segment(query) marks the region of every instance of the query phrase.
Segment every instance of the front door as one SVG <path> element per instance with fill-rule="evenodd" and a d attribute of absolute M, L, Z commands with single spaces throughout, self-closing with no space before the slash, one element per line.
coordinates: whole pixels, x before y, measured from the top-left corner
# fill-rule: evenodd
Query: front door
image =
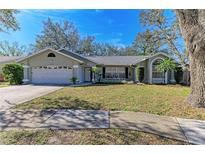
<path fill-rule="evenodd" d="M 139 70 L 139 81 L 142 82 L 144 81 L 144 67 L 140 67 Z"/>
<path fill-rule="evenodd" d="M 91 80 L 91 68 L 85 68 L 85 80 L 86 82 L 90 82 Z"/>

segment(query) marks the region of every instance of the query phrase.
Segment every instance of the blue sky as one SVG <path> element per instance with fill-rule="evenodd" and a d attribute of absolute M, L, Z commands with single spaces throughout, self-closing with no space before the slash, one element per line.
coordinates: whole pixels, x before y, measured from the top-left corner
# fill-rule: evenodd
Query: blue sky
<path fill-rule="evenodd" d="M 139 10 L 20 10 L 20 13 L 16 16 L 22 30 L 15 32 L 11 32 L 8 34 L 4 33 L 0 33 L 0 40 L 7 40 L 11 42 L 17 41 L 22 45 L 28 45 L 34 42 L 37 34 L 40 34 L 43 26 L 42 21 L 47 19 L 49 17 L 54 20 L 60 22 L 64 20 L 68 20 L 73 22 L 76 26 L 78 28 L 79 32 L 82 37 L 88 35 L 93 35 L 96 37 L 96 41 L 103 42 L 108 42 L 120 45 L 127 45 L 131 44 L 137 33 L 142 30 L 142 26 L 139 23 L 138 17 L 139 15 Z"/>
<path fill-rule="evenodd" d="M 77 27 L 81 37 L 88 35 L 93 35 L 96 37 L 96 41 L 101 42 L 106 42 L 124 46 L 130 45 L 134 41 L 135 37 L 138 32 L 143 31 L 143 27 L 139 22 L 139 16 L 140 10 L 95 10 L 91 10 L 20 10 L 20 13 L 16 16 L 22 30 L 8 33 L 0 33 L 0 40 L 7 40 L 11 42 L 17 41 L 22 45 L 27 45 L 31 44 L 35 42 L 36 35 L 40 34 L 43 26 L 42 21 L 47 19 L 49 17 L 55 21 L 60 22 L 65 20 L 72 21 Z M 167 15 L 171 17 L 170 11 L 166 11 Z"/>

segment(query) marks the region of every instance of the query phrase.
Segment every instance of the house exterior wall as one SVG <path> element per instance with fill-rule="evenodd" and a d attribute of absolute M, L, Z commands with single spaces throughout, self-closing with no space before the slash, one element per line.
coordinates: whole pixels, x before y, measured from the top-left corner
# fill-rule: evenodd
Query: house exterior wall
<path fill-rule="evenodd" d="M 147 83 L 152 84 L 153 83 L 152 72 L 152 64 L 153 64 L 155 60 L 160 59 L 164 59 L 168 57 L 162 54 L 160 54 L 155 56 L 154 56 L 148 59 L 147 62 Z M 165 76 L 166 83 L 169 83 L 170 82 L 171 74 L 169 78 L 169 72 L 167 72 Z"/>
<path fill-rule="evenodd" d="M 127 67 L 128 67 L 128 78 L 127 79 L 123 79 L 124 80 L 128 80 L 129 81 L 133 80 L 133 67 L 130 66 L 97 66 L 99 71 L 99 74 L 101 74 L 101 82 L 120 82 L 122 79 L 120 80 L 116 79 L 118 80 L 112 79 L 107 79 L 102 77 L 103 75 L 102 76 L 103 72 L 103 67 L 105 67 L 105 69 L 109 67 L 123 67 L 125 69 Z M 96 75 L 96 80 L 97 80 L 99 76 Z"/>
<path fill-rule="evenodd" d="M 60 54 L 53 52 L 56 56 L 57 57 L 47 57 L 48 53 L 50 53 L 53 51 L 48 51 L 50 50 L 46 51 L 37 55 L 34 55 L 34 56 L 27 59 L 21 62 L 21 64 L 26 65 L 28 65 L 32 67 L 35 66 L 47 66 L 51 65 L 66 66 L 70 66 L 77 65 L 80 63 L 70 58 L 64 56 Z M 53 60 L 53 62 L 50 61 Z"/>
<path fill-rule="evenodd" d="M 50 50 L 48 50 L 28 58 L 20 62 L 23 66 L 26 66 L 24 70 L 26 71 L 25 73 L 28 78 L 29 78 L 30 82 L 32 78 L 32 67 L 45 66 L 68 66 L 73 68 L 73 75 L 74 75 L 78 78 L 80 82 L 84 82 L 85 80 L 85 68 L 88 67 L 90 68 L 97 65 L 88 60 L 84 60 L 82 63 L 79 61 L 68 57 L 57 52 Z M 138 74 L 138 72 L 136 72 L 136 67 L 143 67 L 144 69 L 144 78 L 142 82 L 144 83 L 148 83 L 152 84 L 153 79 L 152 76 L 152 65 L 155 60 L 167 58 L 167 56 L 162 54 L 157 54 L 157 55 L 150 57 L 150 58 L 136 64 L 137 65 L 129 66 L 107 66 L 109 65 L 101 66 L 103 65 L 97 66 L 100 72 L 98 73 L 102 74 L 103 72 L 103 67 L 124 67 L 124 68 L 128 67 L 128 78 L 122 80 L 134 81 L 138 82 L 138 77 L 134 75 Z M 172 77 L 172 72 L 168 72 L 167 77 L 168 84 L 171 79 L 172 81 L 173 75 Z M 103 79 L 101 76 L 101 81 L 105 82 L 109 81 L 114 82 L 115 79 Z M 55 54 L 56 57 L 47 57 L 47 55 L 51 52 Z M 116 82 L 119 82 L 118 78 L 117 80 L 116 78 Z M 97 74 L 96 76 L 96 80 L 98 78 Z"/>
<path fill-rule="evenodd" d="M 28 58 L 20 62 L 23 66 L 28 66 L 29 68 L 30 69 L 25 69 L 23 70 L 27 72 L 25 74 L 29 73 L 28 74 L 27 77 L 28 75 L 29 82 L 32 82 L 32 67 L 43 66 L 64 66 L 75 67 L 74 71 L 75 71 L 76 76 L 79 80 L 79 82 L 84 82 L 84 67 L 90 66 L 88 67 L 94 66 L 94 63 L 87 61 L 86 63 L 82 64 L 78 61 L 60 54 L 56 52 L 48 50 L 48 51 L 43 52 L 33 56 L 33 57 Z M 47 57 L 49 53 L 54 53 L 56 57 Z"/>

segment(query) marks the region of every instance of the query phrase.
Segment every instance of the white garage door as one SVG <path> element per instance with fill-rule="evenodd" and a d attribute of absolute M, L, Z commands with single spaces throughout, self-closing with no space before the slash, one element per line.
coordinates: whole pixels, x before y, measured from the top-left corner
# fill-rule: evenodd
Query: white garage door
<path fill-rule="evenodd" d="M 37 68 L 32 68 L 32 83 L 41 84 L 69 84 L 70 82 L 70 78 L 72 78 L 73 74 L 73 72 L 71 68 L 65 67 L 58 67 L 54 68 L 44 67 L 39 67 Z"/>

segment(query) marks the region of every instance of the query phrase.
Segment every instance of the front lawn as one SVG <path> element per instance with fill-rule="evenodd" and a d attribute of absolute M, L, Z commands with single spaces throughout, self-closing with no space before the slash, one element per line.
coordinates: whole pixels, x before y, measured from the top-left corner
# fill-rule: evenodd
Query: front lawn
<path fill-rule="evenodd" d="M 56 145 L 63 144 L 68 144 L 83 145 L 87 144 L 88 145 L 93 144 L 97 145 L 102 144 L 119 144 L 124 145 L 131 144 L 133 145 L 138 144 L 189 144 L 184 142 L 183 142 L 165 138 L 164 137 L 160 137 L 156 135 L 148 134 L 141 132 L 128 130 L 112 129 L 93 129 L 91 130 L 40 130 L 36 131 L 32 130 L 8 131 L 0 132 L 0 144 L 58 144 Z"/>
<path fill-rule="evenodd" d="M 128 111 L 145 112 L 160 115 L 173 116 L 187 118 L 205 119 L 205 109 L 200 109 L 194 108 L 190 106 L 184 101 L 189 93 L 190 89 L 186 87 L 178 85 L 148 85 L 126 84 L 120 85 L 94 85 L 82 87 L 67 87 L 50 94 L 33 100 L 17 106 L 17 108 L 24 109 L 57 109 L 61 108 L 74 109 L 84 109 L 119 110 Z"/>

